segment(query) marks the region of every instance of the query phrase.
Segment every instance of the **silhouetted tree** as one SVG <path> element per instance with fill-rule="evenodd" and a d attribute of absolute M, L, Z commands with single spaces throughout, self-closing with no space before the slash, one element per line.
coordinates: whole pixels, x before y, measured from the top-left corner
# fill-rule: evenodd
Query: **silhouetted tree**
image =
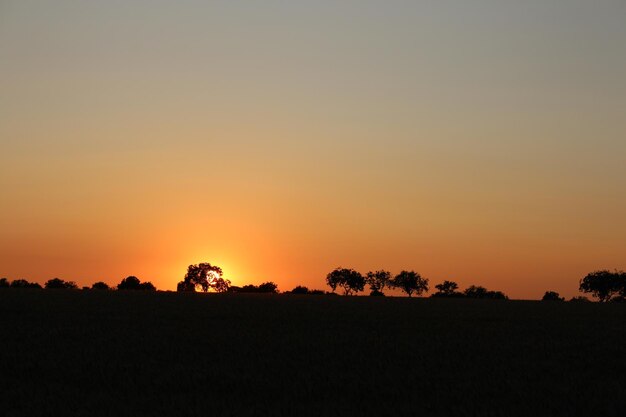
<path fill-rule="evenodd" d="M 563 301 L 565 300 L 562 296 L 561 298 L 558 292 L 550 291 L 546 291 L 542 298 L 542 301 Z"/>
<path fill-rule="evenodd" d="M 419 274 L 414 271 L 407 271 L 403 270 L 397 275 L 394 278 L 390 283 L 392 287 L 401 289 L 404 293 L 405 292 L 410 298 L 414 292 L 418 296 L 425 292 L 428 292 L 429 289 L 428 284 L 428 279 L 424 278 Z"/>
<path fill-rule="evenodd" d="M 190 282 L 184 281 L 180 281 L 177 285 L 177 291 L 180 292 L 194 292 L 195 290 L 195 285 Z"/>
<path fill-rule="evenodd" d="M 327 282 L 334 292 L 337 287 L 344 289 L 344 295 L 350 295 L 364 290 L 365 280 L 363 276 L 358 272 L 352 269 L 341 268 L 337 268 L 327 275 Z"/>
<path fill-rule="evenodd" d="M 471 286 L 467 288 L 464 292 L 465 296 L 469 298 L 485 298 L 486 295 L 488 291 L 487 289 L 481 286 L 479 286 L 471 285 Z"/>
<path fill-rule="evenodd" d="M 462 293 L 457 291 L 458 287 L 458 283 L 446 280 L 443 283 L 435 285 L 435 287 L 438 291 L 432 295 L 432 297 L 443 298 L 460 298 L 466 296 Z"/>
<path fill-rule="evenodd" d="M 379 271 L 371 272 L 373 271 L 368 272 L 365 278 L 366 283 L 369 285 L 371 291 L 370 295 L 375 296 L 383 296 L 384 294 L 383 290 L 388 287 L 391 281 L 391 272 L 383 270 L 377 270 Z"/>
<path fill-rule="evenodd" d="M 75 282 L 71 281 L 65 281 L 61 279 L 57 278 L 55 278 L 48 280 L 45 284 L 45 288 L 48 289 L 77 289 L 77 285 Z"/>
<path fill-rule="evenodd" d="M 133 276 L 129 276 L 125 278 L 117 285 L 117 290 L 139 290 L 140 288 L 140 281 L 137 277 Z"/>
<path fill-rule="evenodd" d="M 40 289 L 42 288 L 40 284 L 34 282 L 32 283 L 24 279 L 18 279 L 13 281 L 12 281 L 10 285 L 11 288 L 27 288 Z"/>
<path fill-rule="evenodd" d="M 0 278 L 0 288 L 6 288 L 10 287 L 10 284 L 7 278 Z"/>
<path fill-rule="evenodd" d="M 141 282 L 137 277 L 133 276 L 129 276 L 121 281 L 117 286 L 117 290 L 148 290 L 152 291 L 156 290 L 153 284 L 149 282 Z"/>
<path fill-rule="evenodd" d="M 97 282 L 92 285 L 91 289 L 98 290 L 108 290 L 110 289 L 109 285 L 104 282 L 100 281 L 101 282 Z"/>
<path fill-rule="evenodd" d="M 307 294 L 309 293 L 309 289 L 305 286 L 297 286 L 290 292 L 293 294 Z"/>
<path fill-rule="evenodd" d="M 183 281 L 179 282 L 177 289 L 179 291 L 196 291 L 199 287 L 204 293 L 211 289 L 217 292 L 227 292 L 231 283 L 229 280 L 222 278 L 223 271 L 220 267 L 212 265 L 209 263 L 201 263 L 197 265 L 189 265 L 187 272 Z"/>
<path fill-rule="evenodd" d="M 479 286 L 472 285 L 464 291 L 465 297 L 469 298 L 484 299 L 496 299 L 505 300 L 509 298 L 502 292 L 500 291 L 490 291 L 483 287 Z"/>
<path fill-rule="evenodd" d="M 483 298 L 489 299 L 504 300 L 508 300 L 508 296 L 503 293 L 504 292 L 498 291 L 487 291 L 487 292 Z"/>
<path fill-rule="evenodd" d="M 581 292 L 590 293 L 601 302 L 608 302 L 615 294 L 623 294 L 625 290 L 625 273 L 622 271 L 616 271 L 612 272 L 607 270 L 603 270 L 593 272 L 584 277 L 580 282 L 579 289 Z"/>
<path fill-rule="evenodd" d="M 246 284 L 240 288 L 239 292 L 246 293 L 257 293 L 259 292 L 259 288 L 255 285 L 251 284 Z"/>
<path fill-rule="evenodd" d="M 278 291 L 278 285 L 273 282 L 269 281 L 263 283 L 259 285 L 259 292 L 264 293 L 277 293 Z"/>
<path fill-rule="evenodd" d="M 327 294 L 325 291 L 317 289 L 312 289 L 314 290 L 310 290 L 309 293 L 311 295 L 323 295 Z M 333 294 L 334 293 L 327 293 L 329 294 Z"/>
<path fill-rule="evenodd" d="M 152 291 L 156 291 L 156 287 L 150 282 L 141 282 L 139 288 L 141 290 Z"/>
<path fill-rule="evenodd" d="M 230 280 L 225 279 L 221 277 L 218 277 L 211 282 L 211 288 L 213 288 L 216 292 L 221 293 L 227 292 L 230 286 L 231 282 Z"/>
<path fill-rule="evenodd" d="M 585 303 L 586 302 L 590 302 L 590 301 L 587 297 L 583 296 L 574 296 L 568 301 L 571 302 L 581 302 Z"/>

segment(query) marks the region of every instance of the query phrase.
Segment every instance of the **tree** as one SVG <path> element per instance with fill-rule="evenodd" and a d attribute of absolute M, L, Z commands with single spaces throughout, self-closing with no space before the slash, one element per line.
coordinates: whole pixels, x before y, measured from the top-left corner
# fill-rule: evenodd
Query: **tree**
<path fill-rule="evenodd" d="M 471 285 L 471 286 L 467 288 L 464 292 L 465 296 L 469 298 L 485 298 L 486 294 L 489 293 L 487 289 L 481 286 L 479 286 Z"/>
<path fill-rule="evenodd" d="M 264 293 L 277 293 L 278 291 L 278 286 L 274 282 L 268 281 L 270 282 L 265 282 L 259 285 L 258 290 L 259 288 L 259 292 Z"/>
<path fill-rule="evenodd" d="M 569 302 L 582 303 L 590 302 L 590 301 L 587 297 L 583 296 L 575 296 L 570 299 Z"/>
<path fill-rule="evenodd" d="M 141 284 L 140 282 L 139 289 L 141 290 L 152 291 L 156 291 L 156 287 L 150 282 L 142 282 Z"/>
<path fill-rule="evenodd" d="M 487 291 L 484 298 L 488 299 L 507 300 L 508 300 L 508 296 L 503 293 L 504 292 L 498 291 Z"/>
<path fill-rule="evenodd" d="M 75 282 L 71 281 L 65 281 L 61 279 L 57 278 L 54 278 L 47 281 L 44 286 L 47 289 L 77 289 L 77 285 Z"/>
<path fill-rule="evenodd" d="M 458 287 L 458 283 L 446 280 L 443 283 L 435 285 L 435 288 L 439 291 L 431 296 L 433 297 L 462 297 L 465 295 L 457 291 Z"/>
<path fill-rule="evenodd" d="M 352 269 L 341 268 L 337 268 L 328 274 L 326 280 L 334 293 L 337 287 L 344 289 L 344 295 L 350 295 L 364 290 L 365 280 L 363 276 L 358 272 Z"/>
<path fill-rule="evenodd" d="M 309 293 L 309 289 L 305 286 L 297 286 L 290 292 L 293 294 L 307 294 Z"/>
<path fill-rule="evenodd" d="M 189 265 L 188 269 L 183 281 L 179 282 L 177 288 L 178 291 L 188 291 L 193 292 L 199 289 L 204 292 L 206 292 L 212 289 L 217 292 L 227 292 L 231 283 L 229 280 L 222 278 L 223 271 L 220 267 L 212 265 L 209 263 L 201 263 L 197 265 Z"/>
<path fill-rule="evenodd" d="M 117 290 L 147 290 L 152 291 L 157 290 L 151 282 L 141 282 L 137 277 L 133 276 L 129 276 L 121 281 L 117 286 Z"/>
<path fill-rule="evenodd" d="M 414 292 L 418 296 L 425 292 L 428 292 L 429 289 L 428 284 L 428 279 L 424 278 L 419 274 L 414 271 L 408 271 L 402 270 L 391 282 L 391 286 L 395 288 L 400 288 L 404 292 L 410 297 L 411 297 Z"/>
<path fill-rule="evenodd" d="M 7 278 L 0 278 L 0 288 L 7 288 L 11 285 L 10 284 Z"/>
<path fill-rule="evenodd" d="M 11 288 L 27 288 L 40 289 L 42 288 L 40 284 L 36 283 L 31 283 L 24 279 L 18 279 L 13 281 L 12 281 L 10 285 Z"/>
<path fill-rule="evenodd" d="M 563 301 L 565 300 L 562 296 L 561 298 L 558 292 L 550 291 L 546 291 L 543 297 L 542 296 L 542 301 Z"/>
<path fill-rule="evenodd" d="M 92 285 L 91 289 L 98 290 L 108 290 L 110 289 L 109 285 L 104 282 L 100 281 L 101 282 L 97 282 Z"/>
<path fill-rule="evenodd" d="M 509 298 L 502 292 L 500 291 L 490 291 L 483 287 L 479 286 L 472 285 L 464 291 L 465 297 L 469 298 L 482 299 L 498 299 L 505 300 Z"/>
<path fill-rule="evenodd" d="M 376 295 L 380 296 L 384 294 L 383 290 L 388 287 L 391 281 L 391 272 L 383 270 L 377 270 L 379 271 L 371 272 L 373 271 L 368 272 L 365 278 L 366 283 L 369 285 L 371 291 L 371 295 L 376 296 Z"/>
<path fill-rule="evenodd" d="M 612 272 L 607 270 L 601 270 L 590 273 L 580 281 L 579 290 L 585 293 L 591 293 L 594 297 L 598 298 L 600 302 L 607 302 L 615 295 L 620 294 L 624 294 L 626 285 L 626 274 L 622 271 L 616 271 Z"/>

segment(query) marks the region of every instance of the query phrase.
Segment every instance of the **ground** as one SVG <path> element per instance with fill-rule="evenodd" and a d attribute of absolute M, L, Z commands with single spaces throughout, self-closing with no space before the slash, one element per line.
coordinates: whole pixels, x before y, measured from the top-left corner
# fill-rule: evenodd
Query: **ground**
<path fill-rule="evenodd" d="M 138 292 L 6 289 L 0 291 L 0 416 L 253 416 L 377 416 L 386 415 L 461 416 L 525 416 L 622 415 L 626 406 L 626 304 L 617 304 L 405 298 L 231 294 L 217 295 Z"/>

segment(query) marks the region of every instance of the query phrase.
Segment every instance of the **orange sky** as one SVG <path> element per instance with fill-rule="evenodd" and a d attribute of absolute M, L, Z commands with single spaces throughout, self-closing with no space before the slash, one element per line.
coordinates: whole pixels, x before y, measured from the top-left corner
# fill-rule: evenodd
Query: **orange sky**
<path fill-rule="evenodd" d="M 337 265 L 359 269 L 416 270 L 436 284 L 446 279 L 501 290 L 513 298 L 539 298 L 548 289 L 569 297 L 577 293 L 578 280 L 593 269 L 626 269 L 626 122 L 626 42 L 626 4 L 611 1 L 501 2 L 444 2 L 264 2 L 263 7 L 237 1 L 202 4 L 195 2 L 2 2 L 0 10 L 0 276 L 40 281 L 59 276 L 86 286 L 101 279 L 113 285 L 132 273 L 162 289 L 174 289 L 190 263 L 210 262 L 221 266 L 235 285 L 273 280 L 285 291 L 299 284 L 323 289 L 325 275 Z"/>

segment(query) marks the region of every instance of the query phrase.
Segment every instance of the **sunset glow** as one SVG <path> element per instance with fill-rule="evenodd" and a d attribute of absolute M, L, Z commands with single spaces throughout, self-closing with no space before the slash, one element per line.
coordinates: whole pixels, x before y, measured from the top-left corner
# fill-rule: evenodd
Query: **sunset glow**
<path fill-rule="evenodd" d="M 578 294 L 578 280 L 594 269 L 626 269 L 626 80 L 626 3 L 607 1 L 454 2 L 354 1 L 340 2 L 158 2 L 48 2 L 12 1 L 0 3 L 0 276 L 44 281 L 56 276 L 85 286 L 101 280 L 113 285 L 133 274 L 163 290 L 175 290 L 188 265 L 206 261 L 221 267 L 235 286 L 273 280 L 283 292 L 299 285 L 325 290 L 324 276 L 338 265 L 362 271 L 415 269 L 434 283 L 454 279 L 462 288 L 475 284 L 504 291 L 512 298 L 539 298 L 548 288 L 568 297 Z"/>

